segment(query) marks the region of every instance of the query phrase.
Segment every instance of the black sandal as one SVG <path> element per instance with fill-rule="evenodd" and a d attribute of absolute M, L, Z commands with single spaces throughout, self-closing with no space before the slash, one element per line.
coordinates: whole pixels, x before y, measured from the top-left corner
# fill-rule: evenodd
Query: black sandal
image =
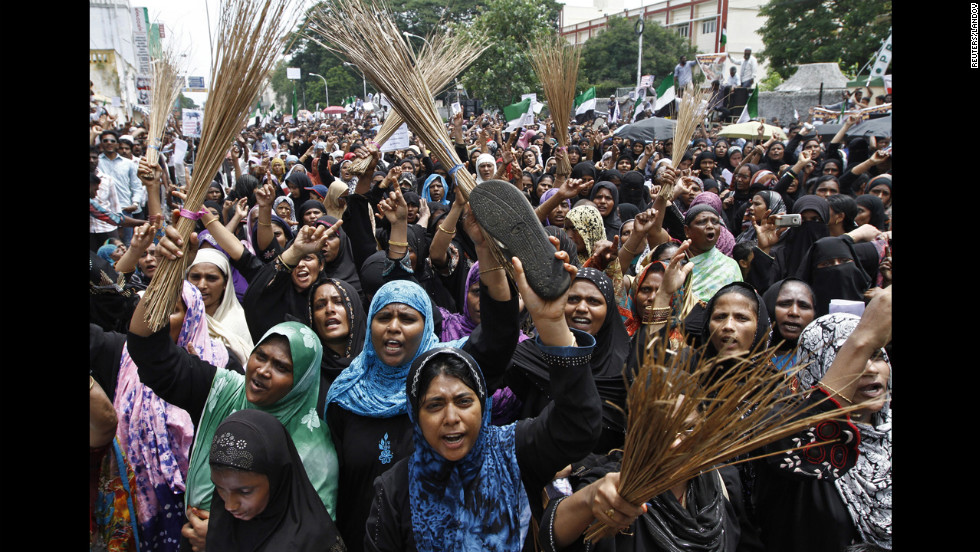
<path fill-rule="evenodd" d="M 571 278 L 564 268 L 563 263 L 554 257 L 555 248 L 548 239 L 548 235 L 524 195 L 511 183 L 500 180 L 487 180 L 474 187 L 469 196 L 469 204 L 478 222 L 490 236 L 503 245 L 504 254 L 508 258 L 515 256 L 521 259 L 529 286 L 543 299 L 552 300 L 562 295 L 571 284 Z"/>

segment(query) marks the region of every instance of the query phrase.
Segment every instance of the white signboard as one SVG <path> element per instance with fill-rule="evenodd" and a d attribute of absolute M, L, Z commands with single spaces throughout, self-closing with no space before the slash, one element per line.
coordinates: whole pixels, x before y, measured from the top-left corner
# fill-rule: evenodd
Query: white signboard
<path fill-rule="evenodd" d="M 381 152 L 386 152 L 406 149 L 410 146 L 409 139 L 409 134 L 407 124 L 403 123 L 382 146 L 380 149 Z"/>
<path fill-rule="evenodd" d="M 287 79 L 293 80 L 297 80 L 301 79 L 301 68 L 287 68 Z"/>
<path fill-rule="evenodd" d="M 200 138 L 204 112 L 201 110 L 188 109 L 184 108 L 182 111 L 182 134 L 185 136 Z"/>

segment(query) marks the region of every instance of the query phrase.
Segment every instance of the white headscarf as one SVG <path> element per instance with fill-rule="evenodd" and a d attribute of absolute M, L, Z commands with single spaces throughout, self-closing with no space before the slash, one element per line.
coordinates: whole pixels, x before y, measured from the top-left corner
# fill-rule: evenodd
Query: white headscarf
<path fill-rule="evenodd" d="M 226 347 L 240 362 L 244 366 L 251 352 L 254 347 L 243 309 L 236 296 L 229 261 L 223 253 L 213 248 L 200 248 L 189 268 L 201 263 L 210 263 L 216 265 L 225 277 L 226 283 L 222 299 L 214 315 L 207 315 L 208 332 L 210 336 L 221 340 Z"/>
<path fill-rule="evenodd" d="M 484 153 L 477 157 L 476 164 L 476 181 L 478 184 L 484 181 L 480 174 L 479 169 L 480 165 L 487 163 L 494 165 L 494 171 L 496 171 L 496 160 L 493 155 L 488 153 Z"/>

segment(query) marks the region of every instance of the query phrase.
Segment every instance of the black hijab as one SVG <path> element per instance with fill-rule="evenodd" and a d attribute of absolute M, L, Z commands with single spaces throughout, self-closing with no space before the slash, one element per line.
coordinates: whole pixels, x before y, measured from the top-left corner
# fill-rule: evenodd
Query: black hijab
<path fill-rule="evenodd" d="M 648 209 L 651 197 L 647 188 L 646 189 L 644 176 L 638 171 L 629 171 L 621 176 L 621 200 L 623 204 L 630 204 L 635 205 L 640 211 Z"/>
<path fill-rule="evenodd" d="M 313 303 L 317 288 L 322 285 L 333 285 L 339 293 L 345 308 L 349 330 L 345 356 L 339 355 L 321 341 L 323 348 L 320 371 L 320 385 L 317 406 L 317 412 L 322 413 L 325 406 L 327 393 L 332 383 L 340 374 L 360 353 L 363 348 L 367 329 L 367 319 L 363 304 L 356 289 L 348 282 L 334 278 L 330 278 L 313 284 L 310 299 L 310 320 L 313 320 L 314 307 Z"/>
<path fill-rule="evenodd" d="M 737 293 L 747 298 L 754 299 L 756 306 L 757 323 L 752 343 L 748 350 L 752 353 L 757 353 L 767 346 L 770 327 L 770 320 L 764 299 L 758 294 L 752 286 L 744 282 L 732 282 L 718 290 L 709 301 L 703 311 L 701 321 L 700 337 L 705 346 L 704 355 L 708 358 L 715 358 L 719 353 L 710 340 L 710 323 L 713 311 L 719 299 L 725 295 L 732 293 Z M 740 359 L 733 359 L 720 362 L 720 368 L 709 377 L 713 380 L 722 375 L 738 363 Z M 692 327 L 686 320 L 685 327 Z M 687 320 L 691 320 L 690 316 Z"/>
<path fill-rule="evenodd" d="M 312 181 L 310 179 L 307 174 L 293 170 L 285 179 L 286 181 L 295 185 L 298 186 L 300 195 L 299 198 L 292 198 L 295 205 L 301 205 L 310 199 L 310 191 L 307 189 L 313 187 Z M 324 208 L 324 213 L 327 213 Z"/>
<path fill-rule="evenodd" d="M 354 288 L 359 299 L 363 300 L 362 288 L 349 237 L 343 230 L 343 226 L 336 228 L 340 239 L 340 252 L 334 260 L 325 263 L 321 271 L 321 277 L 343 280 Z M 315 221 L 314 226 L 321 225 L 331 228 L 338 222 L 337 218 L 325 214 Z"/>
<path fill-rule="evenodd" d="M 802 284 L 810 293 L 811 297 L 811 301 L 816 302 L 816 297 L 812 288 L 807 282 L 801 279 L 793 277 L 788 277 L 775 283 L 768 288 L 762 296 L 765 303 L 772 326 L 770 334 L 770 344 L 776 344 L 781 341 L 785 343 L 783 347 L 795 348 L 797 340 L 788 340 L 780 333 L 776 319 L 775 309 L 778 296 L 782 288 L 785 284 L 794 282 Z"/>
<path fill-rule="evenodd" d="M 804 258 L 812 245 L 822 238 L 829 236 L 829 231 L 827 225 L 829 218 L 829 205 L 824 198 L 813 195 L 807 195 L 799 198 L 794 204 L 793 213 L 800 214 L 809 209 L 818 213 L 820 220 L 808 222 L 802 222 L 800 226 L 789 228 L 772 248 L 771 253 L 775 260 L 775 271 L 772 276 L 772 281 L 795 275 L 798 268 L 802 266 Z"/>
<path fill-rule="evenodd" d="M 861 253 L 855 247 L 873 244 L 854 244 L 848 239 L 841 237 L 825 237 L 816 241 L 807 253 L 796 273 L 796 277 L 807 282 L 812 287 L 816 299 L 815 308 L 817 317 L 828 314 L 831 299 L 843 299 L 863 302 L 865 293 L 873 283 L 872 276 L 876 276 L 877 270 L 873 275 L 868 273 L 862 263 Z M 818 264 L 835 259 L 843 259 L 847 261 L 837 265 L 818 268 Z M 868 251 L 871 256 L 876 257 L 876 252 Z"/>
<path fill-rule="evenodd" d="M 273 415 L 256 409 L 246 409 L 231 413 L 216 429 L 209 453 L 209 459 L 212 469 L 223 467 L 263 474 L 269 478 L 270 492 L 268 504 L 262 512 L 248 521 L 238 520 L 227 511 L 223 500 L 216 489 L 213 493 L 207 543 L 208 550 L 215 552 L 234 551 L 266 551 L 326 549 L 343 544 L 340 534 L 307 474 L 300 456 L 287 430 Z"/>
<path fill-rule="evenodd" d="M 855 197 L 855 202 L 866 209 L 870 212 L 870 219 L 868 223 L 883 231 L 887 231 L 885 208 L 880 198 L 871 194 L 862 194 Z"/>
<path fill-rule="evenodd" d="M 306 212 L 311 209 L 316 208 L 320 210 L 325 215 L 327 211 L 324 205 L 319 200 L 311 199 L 300 204 L 297 210 L 297 217 L 296 219 L 300 227 L 305 225 L 303 218 Z"/>
<path fill-rule="evenodd" d="M 618 310 L 611 280 L 604 273 L 593 268 L 584 268 L 579 270 L 575 280 L 587 280 L 599 289 L 606 301 L 606 316 L 595 338 L 596 342 L 590 362 L 591 370 L 599 395 L 603 402 L 603 434 L 593 451 L 605 453 L 614 448 L 621 447 L 625 438 L 626 419 L 623 413 L 626 408 L 627 384 L 623 374 L 626 360 L 629 350 L 630 339 Z M 536 416 L 551 400 L 547 395 L 550 378 L 549 368 L 538 346 L 531 340 L 525 340 L 517 345 L 508 370 L 517 378 L 526 378 L 538 391 L 526 385 L 518 384 L 512 387 L 525 404 L 521 417 Z"/>
<path fill-rule="evenodd" d="M 604 181 L 600 181 L 593 186 L 588 198 L 593 201 L 597 193 L 601 189 L 607 189 L 611 193 L 613 201 L 612 209 L 608 215 L 603 216 L 603 222 L 607 239 L 612 241 L 614 236 L 617 236 L 622 225 L 618 210 L 619 202 L 619 192 L 617 187 L 612 182 Z"/>

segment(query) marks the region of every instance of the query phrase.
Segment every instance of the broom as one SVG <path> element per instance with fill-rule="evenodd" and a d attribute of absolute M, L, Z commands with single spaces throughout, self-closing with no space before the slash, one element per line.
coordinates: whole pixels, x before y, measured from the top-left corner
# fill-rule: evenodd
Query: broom
<path fill-rule="evenodd" d="M 699 125 L 703 122 L 709 111 L 704 89 L 698 87 L 686 94 L 680 100 L 677 123 L 674 134 L 674 142 L 673 157 L 682 157 Z M 662 187 L 658 195 L 669 202 L 673 200 L 674 182 L 669 182 Z M 670 165 L 675 167 L 678 165 L 671 160 Z"/>
<path fill-rule="evenodd" d="M 146 150 L 146 157 L 150 165 L 157 165 L 159 150 L 162 146 L 162 139 L 166 126 L 167 120 L 180 92 L 179 76 L 182 71 L 179 62 L 181 56 L 172 42 L 162 53 L 160 57 L 152 61 L 152 93 L 148 133 L 148 146 Z"/>
<path fill-rule="evenodd" d="M 418 68 L 429 88 L 437 94 L 450 84 L 455 76 L 476 60 L 489 45 L 485 39 L 469 40 L 458 34 L 440 34 L 428 39 L 418 59 Z M 386 118 L 374 141 L 366 144 L 367 151 L 374 153 L 384 144 L 405 121 L 395 112 Z M 371 163 L 371 158 L 355 158 L 348 167 L 349 172 L 358 176 L 363 175 Z M 310 36 L 313 41 L 325 47 L 317 38 Z"/>
<path fill-rule="evenodd" d="M 242 129 L 259 90 L 286 44 L 290 29 L 296 24 L 300 13 L 297 0 L 225 0 L 221 8 L 217 43 L 211 69 L 212 89 L 205 107 L 198 155 L 193 178 L 189 184 L 184 209 L 193 212 L 200 209 L 211 178 L 217 173 L 233 136 Z M 167 323 L 175 305 L 183 276 L 184 265 L 193 259 L 187 253 L 195 220 L 182 216 L 175 225 L 183 240 L 184 257 L 173 261 L 163 258 L 144 296 L 147 302 L 146 321 L 148 327 L 155 331 Z"/>
<path fill-rule="evenodd" d="M 666 344 L 654 336 L 645 348 L 644 360 L 628 393 L 627 403 L 629 411 L 618 494 L 633 505 L 640 505 L 680 484 L 739 456 L 758 451 L 760 447 L 799 432 L 823 420 L 844 418 L 844 414 L 861 409 L 860 404 L 825 412 L 814 412 L 821 400 L 803 407 L 804 398 L 810 390 L 790 391 L 789 382 L 804 365 L 798 365 L 785 372 L 777 371 L 770 363 L 776 348 L 754 351 L 726 370 L 726 377 L 717 377 L 720 366 L 716 359 L 701 359 L 695 367 L 689 367 L 688 357 L 678 354 L 668 356 Z M 586 533 L 586 540 L 594 541 L 614 534 L 616 529 L 598 521 Z M 734 463 L 786 452 L 782 450 L 768 455 L 757 454 Z"/>
<path fill-rule="evenodd" d="M 558 144 L 560 149 L 566 149 L 570 140 L 568 131 L 581 55 L 581 49 L 568 44 L 566 40 L 556 35 L 547 35 L 530 44 L 529 50 L 531 63 L 541 83 L 549 107 Z M 571 173 L 572 168 L 566 156 L 560 156 L 557 161 L 556 176 L 568 177 Z"/>
<path fill-rule="evenodd" d="M 323 38 L 321 45 L 341 57 L 346 57 L 370 79 L 377 90 L 385 95 L 397 114 L 401 117 L 431 151 L 435 151 L 449 165 L 449 174 L 455 177 L 458 189 L 466 200 L 476 185 L 475 177 L 467 171 L 451 146 L 451 140 L 445 127 L 434 106 L 431 90 L 421 72 L 415 55 L 406 39 L 396 25 L 387 4 L 382 0 L 345 1 L 341 0 L 330 0 L 319 5 L 310 16 L 310 30 Z M 496 241 L 481 228 L 493 255 L 510 277 L 514 278 L 513 267 L 500 250 Z"/>

